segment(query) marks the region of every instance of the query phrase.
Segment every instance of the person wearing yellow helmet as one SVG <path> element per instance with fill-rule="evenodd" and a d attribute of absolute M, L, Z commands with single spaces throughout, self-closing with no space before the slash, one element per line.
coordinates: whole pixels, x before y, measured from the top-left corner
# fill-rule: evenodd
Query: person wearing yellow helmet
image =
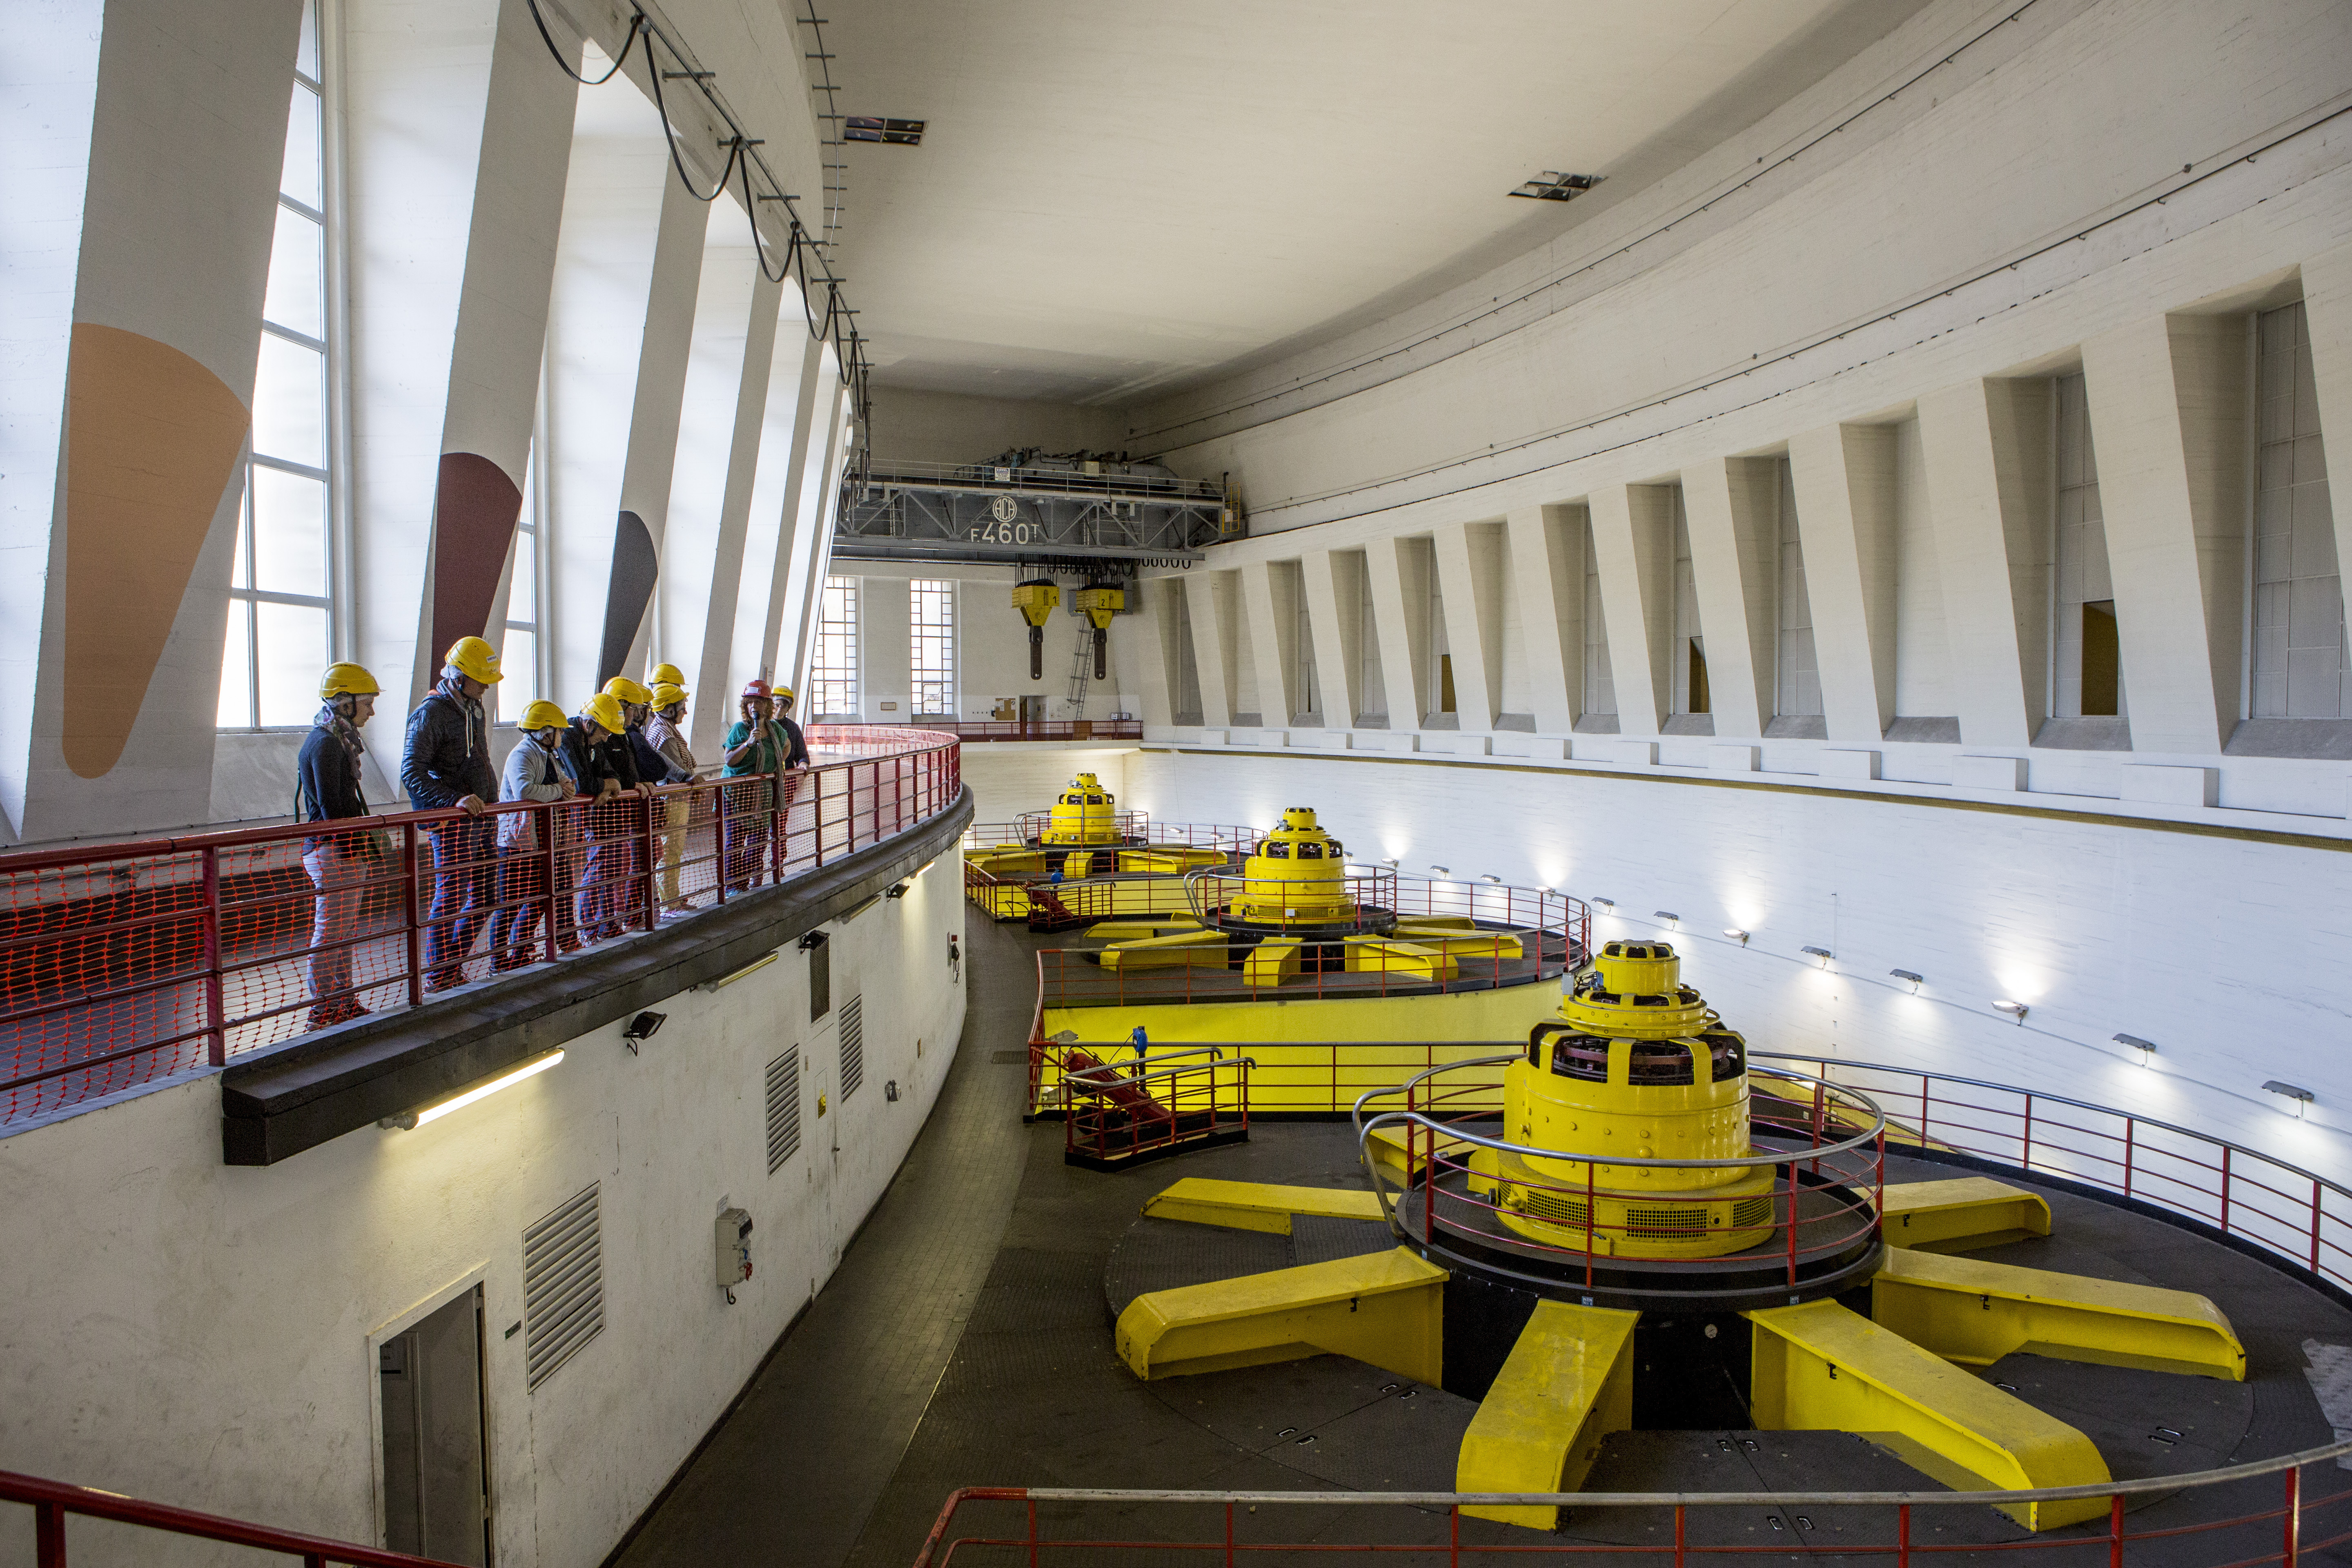
<path fill-rule="evenodd" d="M 579 790 L 590 798 L 583 834 L 589 845 L 581 870 L 576 916 L 580 941 L 597 942 L 618 936 L 627 926 L 642 923 L 643 889 L 637 854 L 642 831 L 642 797 L 648 793 L 637 771 L 623 702 L 607 690 L 589 699 L 572 720 L 563 741 Z"/>
<path fill-rule="evenodd" d="M 677 680 L 661 679 L 666 670 L 675 675 L 674 666 L 656 666 L 651 695 L 651 714 L 643 727 L 642 739 L 667 768 L 664 782 L 681 784 L 694 778 L 698 765 L 685 737 L 684 725 L 688 694 Z M 663 803 L 661 893 L 664 910 L 682 913 L 688 906 L 680 896 L 680 870 L 694 800 L 689 793 L 681 791 L 669 794 Z"/>
<path fill-rule="evenodd" d="M 352 950 L 360 925 L 367 883 L 379 864 L 372 833 L 350 828 L 307 837 L 301 860 L 317 891 L 307 968 L 312 1003 L 308 1022 L 310 1029 L 324 1028 L 363 1016 L 368 1010 L 358 1002 L 352 973 Z M 295 815 L 299 821 L 326 823 L 365 817 L 370 810 L 363 793 L 362 727 L 370 720 L 380 687 L 370 672 L 356 663 L 338 662 L 327 668 L 319 685 L 321 706 L 298 754 Z"/>
<path fill-rule="evenodd" d="M 644 685 L 625 677 L 616 677 L 607 682 L 604 690 L 622 704 L 625 723 L 625 731 L 641 782 L 650 786 L 685 782 L 691 777 L 691 767 L 678 771 L 646 734 L 646 729 L 653 709 L 653 693 Z"/>
<path fill-rule="evenodd" d="M 409 717 L 401 777 L 415 810 L 457 809 L 467 815 L 431 829 L 436 886 L 425 944 L 426 990 L 442 991 L 465 982 L 464 965 L 476 939 L 488 921 L 496 895 L 497 859 L 490 824 L 477 819 L 498 793 L 498 780 L 489 748 L 488 720 L 481 700 L 488 687 L 501 679 L 497 652 L 480 637 L 464 637 L 453 643 L 444 656 L 441 679 Z"/>
<path fill-rule="evenodd" d="M 679 689 L 683 691 L 686 688 L 685 679 L 681 670 L 675 664 L 662 663 L 655 666 L 649 674 L 648 684 L 656 687 L 667 684 Z"/>
<path fill-rule="evenodd" d="M 490 925 L 489 946 L 499 972 L 527 966 L 542 956 L 536 945 L 537 922 L 549 900 L 560 834 L 552 828 L 557 816 L 551 805 L 576 794 L 563 744 L 570 721 L 558 705 L 541 699 L 528 703 L 520 720 L 520 737 L 508 757 L 501 779 L 501 803 L 542 803 L 503 813 L 497 818 L 499 845 L 499 908 Z M 560 918 L 551 921 L 550 938 L 559 941 L 571 934 L 572 921 Z M 539 827 L 542 818 L 550 824 L 549 837 L 542 843 Z"/>

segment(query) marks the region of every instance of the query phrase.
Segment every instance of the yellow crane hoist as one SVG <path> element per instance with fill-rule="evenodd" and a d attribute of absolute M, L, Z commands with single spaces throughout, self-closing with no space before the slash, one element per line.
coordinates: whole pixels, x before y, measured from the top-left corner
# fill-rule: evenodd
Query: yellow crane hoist
<path fill-rule="evenodd" d="M 1053 611 L 1059 605 L 1059 589 L 1049 577 L 1019 583 L 1013 590 L 1013 605 L 1022 615 L 1029 628 L 1030 679 L 1043 680 L 1043 649 L 1044 629 Z"/>
<path fill-rule="evenodd" d="M 1114 616 L 1124 608 L 1124 591 L 1117 586 L 1091 584 L 1073 594 L 1073 606 L 1085 616 L 1093 628 L 1094 679 L 1107 679 L 1107 633 Z"/>

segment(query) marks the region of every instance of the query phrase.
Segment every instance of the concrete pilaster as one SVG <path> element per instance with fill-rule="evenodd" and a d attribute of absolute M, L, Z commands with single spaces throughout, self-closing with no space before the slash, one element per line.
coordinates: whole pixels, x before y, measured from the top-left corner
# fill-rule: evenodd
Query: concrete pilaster
<path fill-rule="evenodd" d="M 819 345 L 819 396 L 826 409 L 823 467 L 812 457 L 811 470 L 815 477 L 820 521 L 794 548 L 787 594 L 788 605 L 797 605 L 797 618 L 780 633 L 779 660 L 785 647 L 793 650 L 789 664 L 779 665 L 796 691 L 807 688 L 813 657 L 814 631 L 824 584 L 830 572 L 836 538 L 837 496 L 856 437 L 854 409 L 848 391 L 839 382 L 835 353 L 829 343 Z"/>
<path fill-rule="evenodd" d="M 1777 549 L 1777 462 L 1768 459 L 1731 458 L 1711 461 L 1682 471 L 1685 508 L 1701 625 L 1706 628 L 1706 649 L 1715 735 L 1721 737 L 1759 737 L 1773 710 L 1775 552 Z"/>
<path fill-rule="evenodd" d="M 1832 742 L 1878 742 L 1894 717 L 1895 437 L 1891 426 L 1833 426 L 1800 434 L 1790 440 L 1790 458 L 1802 544 L 1827 736 Z"/>
<path fill-rule="evenodd" d="M 2247 321 L 2236 316 L 2156 317 L 2092 340 L 2084 345 L 2084 374 L 2116 604 L 2122 678 L 2129 695 L 2134 750 L 2218 754 L 2237 718 L 2241 681 L 2248 385 Z"/>
<path fill-rule="evenodd" d="M 1950 646 L 1952 688 L 1964 743 L 2009 747 L 2028 745 L 2047 714 L 2051 517 L 2050 384 L 2038 380 L 1970 381 L 1918 399 L 1918 422 Z"/>
<path fill-rule="evenodd" d="M 1191 623 L 1196 675 L 1202 704 L 1202 723 L 1210 728 L 1224 728 L 1232 725 L 1234 689 L 1232 671 L 1236 591 L 1232 572 L 1198 571 L 1186 582 L 1185 603 Z"/>
<path fill-rule="evenodd" d="M 1581 548 L 1582 508 L 1547 506 L 1515 510 L 1506 521 L 1512 591 L 1517 593 L 1528 661 L 1528 677 L 1532 714 L 1538 732 L 1566 735 L 1572 728 L 1580 706 L 1583 676 Z"/>
<path fill-rule="evenodd" d="M 1301 590 L 1306 599 L 1325 726 L 1340 730 L 1351 726 L 1359 710 L 1361 660 L 1361 584 L 1356 581 L 1353 558 L 1344 562 L 1331 551 L 1308 552 L 1300 562 Z"/>
<path fill-rule="evenodd" d="M 1139 578 L 1130 590 L 1135 613 L 1113 618 L 1112 647 L 1122 670 L 1134 670 L 1141 721 L 1148 726 L 1167 726 L 1173 722 L 1178 642 L 1174 600 L 1182 584 L 1175 578 Z"/>
<path fill-rule="evenodd" d="M 1286 574 L 1276 574 L 1272 563 L 1259 562 L 1244 565 L 1239 573 L 1239 606 L 1249 626 L 1248 640 L 1262 722 L 1268 727 L 1280 728 L 1288 725 L 1299 697 L 1294 689 L 1296 609 Z"/>
<path fill-rule="evenodd" d="M 2347 564 L 2352 563 L 2352 247 L 2346 246 L 2303 263 L 2302 271 L 2306 327 L 2328 479 L 2331 515 L 2338 567 L 2339 594 Z"/>
<path fill-rule="evenodd" d="M 679 586 L 679 598 L 696 608 L 700 623 L 699 656 L 692 671 L 698 691 L 720 692 L 727 690 L 751 497 L 763 435 L 778 319 L 780 286 L 754 274 L 721 490 L 711 533 L 707 576 L 694 570 Z M 701 701 L 692 710 L 692 747 L 698 755 L 715 754 L 728 725 L 734 721 L 733 704 Z"/>
<path fill-rule="evenodd" d="M 637 519 L 646 532 L 646 544 L 659 563 L 667 542 L 667 514 L 677 458 L 709 213 L 677 179 L 666 179 L 645 319 L 620 497 L 621 510 Z M 640 669 L 676 659 L 658 646 L 661 616 L 657 578 L 623 666 Z M 615 608 L 608 600 L 608 625 Z"/>
<path fill-rule="evenodd" d="M 1501 524 L 1474 523 L 1441 528 L 1433 537 L 1434 563 L 1442 590 L 1460 728 L 1471 731 L 1492 731 L 1499 710 L 1503 652 L 1501 605 L 1504 544 Z"/>
<path fill-rule="evenodd" d="M 1422 542 L 1390 537 L 1368 542 L 1365 557 L 1391 730 L 1419 731 L 1426 711 L 1426 615 L 1412 612 L 1426 605 L 1428 563 Z"/>
<path fill-rule="evenodd" d="M 1670 643 L 1673 621 L 1674 489 L 1670 485 L 1610 485 L 1597 489 L 1589 501 L 1622 734 L 1657 735 L 1669 710 L 1671 688 Z"/>
<path fill-rule="evenodd" d="M 820 344 L 811 338 L 797 289 L 788 283 L 781 289 L 776 345 L 772 359 L 761 442 L 746 532 L 745 561 L 732 641 L 729 682 L 737 689 L 757 675 L 775 679 L 780 635 L 796 605 L 789 598 L 796 563 L 806 571 L 803 500 L 814 503 L 814 485 L 821 483 L 827 452 Z"/>

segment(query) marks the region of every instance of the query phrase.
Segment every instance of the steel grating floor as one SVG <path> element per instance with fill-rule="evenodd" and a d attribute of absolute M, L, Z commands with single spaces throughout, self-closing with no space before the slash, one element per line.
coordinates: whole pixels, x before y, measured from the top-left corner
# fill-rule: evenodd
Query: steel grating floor
<path fill-rule="evenodd" d="M 966 1485 L 1446 1490 L 1472 1403 L 1337 1357 L 1142 1384 L 1112 1354 L 1109 1307 L 1124 1294 L 1350 1253 L 1382 1241 L 1373 1226 L 1327 1221 L 1285 1237 L 1138 1218 L 1143 1200 L 1181 1175 L 1360 1188 L 1349 1131 L 1339 1123 L 1257 1122 L 1251 1142 L 1112 1173 L 1066 1167 L 1059 1123 L 1020 1124 L 1021 1067 L 993 1058 L 1026 1036 L 1036 938 L 973 920 L 969 933 L 971 1011 L 955 1068 L 909 1160 L 819 1298 L 615 1562 L 624 1564 L 779 1563 L 889 1568 L 911 1565 L 948 1493 Z M 1972 1254 L 2035 1268 L 2200 1289 L 2227 1311 L 2249 1353 L 2249 1382 L 2240 1384 L 2011 1356 L 1982 1373 L 2085 1431 L 2120 1478 L 2164 1474 L 2320 1445 L 2333 1435 L 2305 1374 L 2305 1342 L 2352 1346 L 2352 1313 L 2248 1258 L 2158 1220 L 2046 1189 L 2056 1234 Z M 1641 1430 L 1610 1437 L 1588 1489 L 1936 1489 L 1889 1453 L 1852 1434 Z M 1694 1510 L 1690 1545 L 1762 1548 L 1811 1558 L 1894 1535 L 1885 1510 Z M 1443 1515 L 1338 1508 L 1285 1511 L 1279 1537 L 1303 1542 L 1444 1542 Z M 1206 1510 L 1157 1506 L 1076 1510 L 1040 1508 L 1057 1531 L 1151 1540 L 1208 1539 L 1223 1527 Z M 1556 1537 L 1465 1520 L 1463 1542 L 1657 1545 L 1672 1541 L 1671 1516 L 1583 1510 Z M 2131 1562 L 2157 1565 L 2257 1558 L 2278 1550 L 2273 1525 L 2133 1544 Z M 2135 1531 L 2274 1506 L 2275 1481 L 2140 1500 Z M 1920 1547 L 2017 1541 L 2025 1532 L 1986 1510 L 1920 1513 L 1914 1532 Z M 1151 1552 L 1050 1557 L 1139 1568 L 1203 1561 L 1198 1554 Z M 1013 1505 L 961 1516 L 960 1531 L 1015 1527 Z M 1933 1179 L 1948 1168 L 1890 1160 L 1889 1179 Z M 2308 1471 L 2305 1498 L 2337 1491 L 2352 1476 Z M 2307 1541 L 2352 1528 L 2334 1509 Z M 1243 1535 L 1269 1539 L 1274 1521 L 1244 1519 Z M 2352 1563 L 2333 1547 L 2305 1554 Z"/>

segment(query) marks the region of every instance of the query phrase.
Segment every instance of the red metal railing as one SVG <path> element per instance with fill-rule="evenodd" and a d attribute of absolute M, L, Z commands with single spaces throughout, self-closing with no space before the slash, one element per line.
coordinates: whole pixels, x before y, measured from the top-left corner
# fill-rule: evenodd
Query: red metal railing
<path fill-rule="evenodd" d="M 2352 1452 L 2350 1442 L 2280 1457 L 2208 1471 L 2089 1486 L 2009 1491 L 1764 1491 L 1699 1493 L 1528 1493 L 1183 1490 L 1065 1488 L 962 1488 L 950 1494 L 915 1562 L 915 1568 L 949 1568 L 959 1557 L 992 1563 L 1118 1563 L 1135 1553 L 1182 1552 L 1231 1565 L 1244 1558 L 1379 1552 L 1456 1568 L 1466 1559 L 1597 1558 L 1686 1566 L 1695 1560 L 1806 1556 L 1877 1560 L 1899 1568 L 1941 1554 L 2024 1554 L 2024 1562 L 2061 1568 L 2116 1568 L 2158 1551 L 2174 1568 L 2295 1568 L 2303 1557 L 2352 1542 L 2352 1494 L 2325 1465 Z M 1982 1508 L 2079 1498 L 2108 1501 L 2105 1523 L 1988 1539 L 1962 1517 Z M 2134 1529 L 2126 1520 L 2126 1499 L 2180 1492 L 2211 1495 L 2215 1510 L 2246 1508 L 2221 1489 L 2262 1485 L 2268 1477 L 2276 1504 L 2176 1522 L 2178 1507 Z M 1465 1508 L 1573 1507 L 1581 1521 L 1574 1538 L 1491 1525 L 1465 1539 Z M 1009 1530 L 957 1535 L 958 1514 L 975 1504 L 1018 1507 Z M 1348 1541 L 1327 1511 L 1335 1508 L 1376 1510 L 1380 1541 Z M 1789 1522 L 1787 1537 L 1729 1545 L 1755 1532 L 1734 1521 L 1760 1508 Z M 1139 1514 L 1158 1504 L 1171 1533 L 1153 1540 L 1135 1535 Z M 1836 1536 L 1803 1534 L 1812 1510 L 1838 1509 Z M 1075 1525 L 1093 1514 L 1118 1532 L 1055 1534 L 1050 1524 Z"/>
<path fill-rule="evenodd" d="M 1046 741 L 1139 740 L 1143 736 L 1140 720 L 1010 721 L 925 721 L 924 727 L 967 741 Z"/>
<path fill-rule="evenodd" d="M 1248 1131 L 1250 1058 L 1228 1055 L 1222 1047 L 1173 1047 L 1124 1061 L 1107 1061 L 1080 1047 L 1055 1045 L 1046 1048 L 1058 1056 L 1066 1153 L 1106 1163 Z"/>
<path fill-rule="evenodd" d="M 1244 856 L 1253 851 L 1265 833 L 1258 827 L 1152 821 L 1145 811 L 1117 813 L 1121 836 L 1132 836 L 1142 842 L 1125 847 L 1212 847 Z M 965 830 L 964 842 L 967 848 L 1015 847 L 1028 844 L 1050 820 L 1050 813 L 1027 813 L 1013 823 L 973 824 Z"/>
<path fill-rule="evenodd" d="M 308 1568 L 324 1568 L 329 1563 L 356 1565 L 360 1568 L 452 1568 L 440 1561 L 295 1532 L 257 1526 L 211 1514 L 131 1499 L 117 1494 L 10 1472 L 0 1472 L 0 1501 L 29 1505 L 32 1510 L 37 1568 L 68 1568 L 67 1522 L 69 1516 L 100 1519 L 173 1535 L 206 1539 L 300 1558 Z M 119 1541 L 106 1543 L 120 1550 Z"/>
<path fill-rule="evenodd" d="M 832 761 L 783 775 L 701 781 L 609 800 L 496 805 L 478 817 L 446 810 L 0 856 L 0 1124 L 46 1113 L 173 1074 L 204 1068 L 352 1017 L 415 1005 L 430 994 L 652 928 L 839 858 L 945 811 L 961 790 L 958 742 L 901 726 L 814 727 L 810 742 Z"/>
<path fill-rule="evenodd" d="M 1878 1109 L 1865 1095 L 1811 1075 L 1778 1068 L 1750 1073 L 1750 1127 L 1762 1141 L 1746 1156 L 1699 1161 L 1611 1156 L 1612 1170 L 1646 1173 L 1672 1183 L 1708 1181 L 1716 1185 L 1627 1188 L 1623 1175 L 1608 1186 L 1597 1182 L 1597 1165 L 1495 1136 L 1503 1068 L 1526 1051 L 1444 1064 L 1392 1088 L 1368 1092 L 1357 1105 L 1360 1145 L 1384 1131 L 1403 1136 L 1404 1185 L 1392 1198 L 1381 1160 L 1364 1158 L 1385 1214 L 1411 1196 L 1423 1245 L 1496 1244 L 1558 1268 L 1580 1267 L 1587 1289 L 1593 1285 L 1597 1260 L 1615 1257 L 1622 1243 L 1670 1243 L 1723 1234 L 1710 1225 L 1709 1205 L 1729 1205 L 1729 1229 L 1754 1237 L 1745 1253 L 1777 1265 L 1792 1289 L 1812 1268 L 1849 1257 L 1874 1237 L 1882 1211 L 1887 1127 Z M 1473 1149 L 1549 1162 L 1549 1167 L 1521 1164 L 1500 1186 L 1474 1170 Z M 1554 1242 L 1507 1224 L 1507 1214 L 1581 1239 Z M 1403 1099 L 1403 1109 L 1363 1118 L 1366 1102 L 1392 1096 Z M 1580 1174 L 1551 1178 L 1547 1169 L 1580 1164 Z"/>

